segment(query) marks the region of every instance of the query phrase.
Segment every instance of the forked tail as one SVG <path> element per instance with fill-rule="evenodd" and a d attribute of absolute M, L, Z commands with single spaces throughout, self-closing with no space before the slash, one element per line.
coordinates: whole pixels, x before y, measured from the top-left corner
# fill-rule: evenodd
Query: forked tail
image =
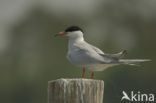
<path fill-rule="evenodd" d="M 151 61 L 150 59 L 119 59 L 119 63 L 130 64 L 142 62 Z"/>

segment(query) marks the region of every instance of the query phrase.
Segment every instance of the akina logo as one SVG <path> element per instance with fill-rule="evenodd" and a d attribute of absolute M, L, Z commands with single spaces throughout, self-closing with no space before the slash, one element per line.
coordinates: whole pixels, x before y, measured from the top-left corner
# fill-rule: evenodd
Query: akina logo
<path fill-rule="evenodd" d="M 124 91 L 122 91 L 122 95 L 123 95 L 121 99 L 121 101 L 127 100 L 128 101 L 134 101 L 145 102 L 143 103 L 148 102 L 154 102 L 155 100 L 155 95 L 153 93 L 147 94 L 139 92 L 141 91 L 136 92 L 132 91 L 129 93 L 129 95 Z"/>

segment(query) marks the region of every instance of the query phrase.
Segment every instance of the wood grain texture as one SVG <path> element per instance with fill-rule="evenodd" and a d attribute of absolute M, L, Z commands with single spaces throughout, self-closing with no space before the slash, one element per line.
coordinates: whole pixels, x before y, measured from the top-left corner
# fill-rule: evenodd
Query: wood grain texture
<path fill-rule="evenodd" d="M 104 85 L 104 81 L 100 80 L 86 79 L 57 79 L 59 80 L 49 81 L 48 84 L 48 103 L 103 103 L 103 99 Z"/>

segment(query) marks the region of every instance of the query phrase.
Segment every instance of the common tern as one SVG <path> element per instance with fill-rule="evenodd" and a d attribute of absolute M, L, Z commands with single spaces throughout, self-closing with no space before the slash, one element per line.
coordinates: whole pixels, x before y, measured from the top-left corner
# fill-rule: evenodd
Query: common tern
<path fill-rule="evenodd" d="M 133 63 L 141 62 L 150 61 L 149 59 L 120 59 L 126 55 L 128 51 L 124 50 L 116 54 L 108 54 L 103 52 L 103 51 L 96 47 L 90 44 L 85 41 L 83 36 L 84 34 L 83 30 L 80 27 L 76 26 L 70 26 L 64 31 L 57 34 L 54 36 L 65 36 L 69 37 L 68 49 L 67 58 L 71 63 L 79 67 L 83 67 L 82 78 L 84 78 L 85 72 L 86 69 L 92 71 L 91 75 L 91 79 L 93 79 L 94 73 L 94 71 L 102 71 L 109 67 L 115 66 L 121 64 L 126 64 L 133 65 Z"/>

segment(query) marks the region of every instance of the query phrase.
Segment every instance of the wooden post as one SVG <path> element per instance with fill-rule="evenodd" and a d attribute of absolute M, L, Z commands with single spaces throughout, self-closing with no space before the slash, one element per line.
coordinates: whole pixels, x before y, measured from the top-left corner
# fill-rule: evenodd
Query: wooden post
<path fill-rule="evenodd" d="M 48 84 L 48 103 L 103 103 L 103 97 L 104 85 L 104 81 L 100 80 L 86 79 L 57 79 L 59 80 L 49 81 Z"/>

